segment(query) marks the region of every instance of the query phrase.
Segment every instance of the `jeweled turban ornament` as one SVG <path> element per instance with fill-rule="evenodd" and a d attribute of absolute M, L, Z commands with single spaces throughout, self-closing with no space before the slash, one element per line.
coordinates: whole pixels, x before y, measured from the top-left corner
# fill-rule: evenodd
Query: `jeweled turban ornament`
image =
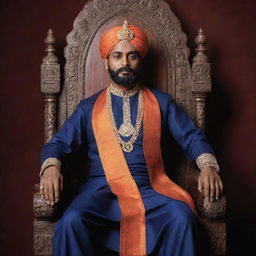
<path fill-rule="evenodd" d="M 139 28 L 133 25 L 128 25 L 128 22 L 125 20 L 123 25 L 114 27 L 104 33 L 101 38 L 99 47 L 102 58 L 104 59 L 108 58 L 109 55 L 113 48 L 121 41 L 126 41 L 131 43 L 139 53 L 142 58 L 144 58 L 148 50 L 148 41 L 146 36 L 144 32 Z"/>

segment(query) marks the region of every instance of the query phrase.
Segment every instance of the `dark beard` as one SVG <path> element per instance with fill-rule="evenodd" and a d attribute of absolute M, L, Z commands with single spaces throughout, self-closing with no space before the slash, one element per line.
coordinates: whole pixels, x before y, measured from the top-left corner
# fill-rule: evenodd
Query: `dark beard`
<path fill-rule="evenodd" d="M 123 67 L 115 71 L 110 68 L 108 64 L 108 71 L 110 76 L 114 83 L 127 87 L 131 87 L 129 86 L 134 85 L 138 82 L 139 78 L 140 68 L 136 71 L 126 66 Z M 117 75 L 123 71 L 131 72 L 129 75 L 121 77 Z"/>

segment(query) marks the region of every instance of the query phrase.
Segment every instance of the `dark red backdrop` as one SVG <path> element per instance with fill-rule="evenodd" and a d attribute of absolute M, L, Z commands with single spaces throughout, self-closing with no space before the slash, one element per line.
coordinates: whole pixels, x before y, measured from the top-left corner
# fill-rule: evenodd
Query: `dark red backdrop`
<path fill-rule="evenodd" d="M 208 47 L 208 54 L 212 63 L 214 89 L 209 101 L 208 127 L 208 136 L 215 149 L 222 167 L 225 188 L 229 206 L 227 216 L 229 249 L 233 255 L 249 255 L 256 237 L 255 209 L 256 181 L 256 156 L 255 152 L 256 138 L 255 134 L 256 126 L 256 87 L 255 82 L 256 52 L 255 48 L 256 42 L 256 2 L 252 0 L 175 0 L 168 0 L 174 11 L 182 23 L 183 29 L 189 37 L 188 45 L 194 48 L 193 39 L 198 28 L 202 27 L 209 40 Z M 0 188 L 1 193 L 0 228 L 0 255 L 14 256 L 19 255 L 32 255 L 32 197 L 34 189 L 34 184 L 38 182 L 39 163 L 38 158 L 43 141 L 43 98 L 40 92 L 40 65 L 44 52 L 45 47 L 43 41 L 49 26 L 53 29 L 57 38 L 58 57 L 64 62 L 62 50 L 65 45 L 65 36 L 72 28 L 72 22 L 85 3 L 85 0 L 67 1 L 69 0 L 6 1 L 2 0 L 0 18 L 2 27 L 1 32 L 0 76 L 1 86 L 1 155 Z"/>

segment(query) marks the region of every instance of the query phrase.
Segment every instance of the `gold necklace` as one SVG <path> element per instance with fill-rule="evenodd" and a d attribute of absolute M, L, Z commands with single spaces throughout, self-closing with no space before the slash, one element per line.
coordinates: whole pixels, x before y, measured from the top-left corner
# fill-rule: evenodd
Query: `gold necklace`
<path fill-rule="evenodd" d="M 111 99 L 110 86 L 107 90 L 106 97 L 106 101 L 109 114 L 112 128 L 118 140 L 122 147 L 123 151 L 127 152 L 131 152 L 133 149 L 133 145 L 137 138 L 138 137 L 142 122 L 143 116 L 143 94 L 141 89 L 139 92 L 138 107 L 138 111 L 134 131 L 130 140 L 126 142 L 122 140 L 117 128 L 116 125 L 113 113 L 112 106 L 112 101 Z"/>
<path fill-rule="evenodd" d="M 123 122 L 120 127 L 118 131 L 119 134 L 124 137 L 129 137 L 133 135 L 134 133 L 134 129 L 135 129 L 131 122 L 130 103 L 129 97 L 135 95 L 138 91 L 139 88 L 137 84 L 134 88 L 133 88 L 125 92 L 113 86 L 113 84 L 111 84 L 110 87 L 110 92 L 115 95 L 123 97 Z"/>

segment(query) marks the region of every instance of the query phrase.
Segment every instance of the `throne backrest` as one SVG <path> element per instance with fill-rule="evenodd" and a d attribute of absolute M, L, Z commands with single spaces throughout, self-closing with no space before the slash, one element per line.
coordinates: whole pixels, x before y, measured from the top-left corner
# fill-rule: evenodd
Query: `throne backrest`
<path fill-rule="evenodd" d="M 65 68 L 65 84 L 60 97 L 60 107 L 59 124 L 62 124 L 65 119 L 71 114 L 79 101 L 80 100 L 91 95 L 101 89 L 107 86 L 109 81 L 108 76 L 99 53 L 99 39 L 103 32 L 113 26 L 122 24 L 125 18 L 129 23 L 137 25 L 145 31 L 149 40 L 150 50 L 148 56 L 145 60 L 148 85 L 170 93 L 176 101 L 179 104 L 192 116 L 191 107 L 192 97 L 191 88 L 192 83 L 191 68 L 188 60 L 189 54 L 189 50 L 186 44 L 186 35 L 182 32 L 180 23 L 171 10 L 168 4 L 163 1 L 137 1 L 133 0 L 123 1 L 118 0 L 104 1 L 95 0 L 87 3 L 79 14 L 75 20 L 73 30 L 67 35 L 67 46 L 65 50 L 66 65 Z"/>

